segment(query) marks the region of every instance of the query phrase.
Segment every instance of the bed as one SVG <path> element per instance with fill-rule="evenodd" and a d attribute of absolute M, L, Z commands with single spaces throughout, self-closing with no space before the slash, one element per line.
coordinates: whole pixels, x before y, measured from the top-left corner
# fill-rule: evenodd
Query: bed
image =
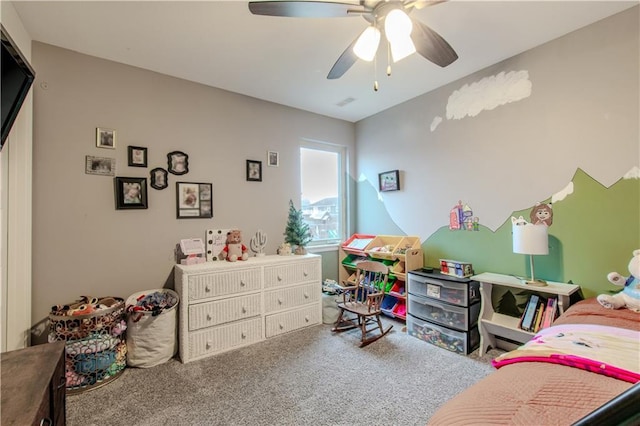
<path fill-rule="evenodd" d="M 594 368 L 594 363 L 570 366 L 576 359 L 583 360 L 587 358 L 557 355 L 549 356 L 533 353 L 537 348 L 533 342 L 496 358 L 494 362 L 498 369 L 442 406 L 429 420 L 428 425 L 480 425 L 485 424 L 568 425 L 578 421 L 621 394 L 635 392 L 634 399 L 637 411 L 637 392 L 640 373 L 640 356 L 638 338 L 640 330 L 640 314 L 627 309 L 611 310 L 603 308 L 593 297 L 574 304 L 547 329 L 547 336 L 567 334 L 567 330 L 588 328 L 601 332 L 617 332 L 631 337 L 622 361 L 633 368 Z M 537 335 L 539 342 L 546 339 Z M 527 348 L 529 352 L 516 352 Z M 587 348 L 596 344 L 586 343 Z"/>

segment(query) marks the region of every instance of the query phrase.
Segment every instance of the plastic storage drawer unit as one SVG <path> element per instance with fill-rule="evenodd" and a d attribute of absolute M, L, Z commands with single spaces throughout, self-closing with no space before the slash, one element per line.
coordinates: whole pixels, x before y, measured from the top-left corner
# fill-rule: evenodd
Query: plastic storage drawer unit
<path fill-rule="evenodd" d="M 408 291 L 410 294 L 427 297 L 460 306 L 467 307 L 480 300 L 479 287 L 479 282 L 468 279 L 453 277 L 438 273 L 422 273 L 418 271 L 409 272 L 408 287 Z"/>
<path fill-rule="evenodd" d="M 478 348 L 481 339 L 476 325 L 470 331 L 466 332 L 457 331 L 422 320 L 410 314 L 407 317 L 407 330 L 410 335 L 439 347 L 461 354 L 467 355 Z"/>
<path fill-rule="evenodd" d="M 412 295 L 409 299 L 409 311 L 413 315 L 419 318 L 463 331 L 469 331 L 471 327 L 477 324 L 480 308 L 480 303 L 476 303 L 467 308 L 444 303 L 424 297 Z"/>

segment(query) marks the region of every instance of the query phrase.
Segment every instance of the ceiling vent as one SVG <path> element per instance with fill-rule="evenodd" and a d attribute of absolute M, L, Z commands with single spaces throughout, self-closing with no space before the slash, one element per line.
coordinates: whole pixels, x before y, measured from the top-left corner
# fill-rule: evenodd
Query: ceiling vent
<path fill-rule="evenodd" d="M 337 106 L 342 107 L 356 100 L 354 99 L 356 98 L 349 97 L 347 98 L 346 98 L 340 102 L 336 104 Z"/>

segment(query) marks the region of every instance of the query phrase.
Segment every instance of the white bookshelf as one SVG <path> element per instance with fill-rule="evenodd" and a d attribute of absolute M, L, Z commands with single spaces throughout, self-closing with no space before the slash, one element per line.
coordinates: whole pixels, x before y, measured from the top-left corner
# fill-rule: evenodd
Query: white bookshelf
<path fill-rule="evenodd" d="M 486 272 L 472 277 L 472 279 L 480 282 L 481 305 L 479 327 L 481 339 L 479 352 L 481 357 L 490 347 L 495 348 L 499 347 L 511 351 L 516 345 L 495 337 L 500 337 L 524 344 L 533 337 L 535 334 L 518 328 L 519 318 L 506 315 L 495 312 L 492 300 L 492 292 L 494 286 L 506 287 L 535 292 L 545 297 L 557 297 L 558 302 L 559 314 L 563 313 L 570 303 L 570 296 L 580 290 L 579 285 L 553 282 L 547 282 L 547 286 L 540 287 L 528 285 L 522 280 L 514 276 Z"/>

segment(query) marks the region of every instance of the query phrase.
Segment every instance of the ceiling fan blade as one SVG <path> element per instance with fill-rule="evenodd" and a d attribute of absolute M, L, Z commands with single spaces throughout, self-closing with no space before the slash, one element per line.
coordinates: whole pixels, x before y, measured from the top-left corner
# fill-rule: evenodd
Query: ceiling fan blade
<path fill-rule="evenodd" d="M 324 1 L 254 1 L 249 3 L 249 9 L 253 14 L 258 15 L 289 17 L 303 17 L 322 18 L 356 16 L 367 11 L 358 4 L 350 3 L 340 3 Z"/>
<path fill-rule="evenodd" d="M 358 58 L 354 52 L 353 48 L 356 43 L 358 39 L 357 37 L 345 50 L 338 59 L 335 63 L 327 76 L 327 79 L 338 79 L 356 62 Z"/>
<path fill-rule="evenodd" d="M 422 9 L 426 7 L 433 6 L 440 3 L 446 2 L 448 0 L 414 0 L 416 1 L 412 1 L 407 4 L 405 4 L 405 7 L 412 7 L 418 10 Z"/>
<path fill-rule="evenodd" d="M 435 64 L 442 67 L 446 67 L 458 59 L 458 55 L 445 39 L 437 33 L 417 20 L 412 19 L 413 27 L 411 34 L 411 38 L 415 46 L 418 53 Z"/>

